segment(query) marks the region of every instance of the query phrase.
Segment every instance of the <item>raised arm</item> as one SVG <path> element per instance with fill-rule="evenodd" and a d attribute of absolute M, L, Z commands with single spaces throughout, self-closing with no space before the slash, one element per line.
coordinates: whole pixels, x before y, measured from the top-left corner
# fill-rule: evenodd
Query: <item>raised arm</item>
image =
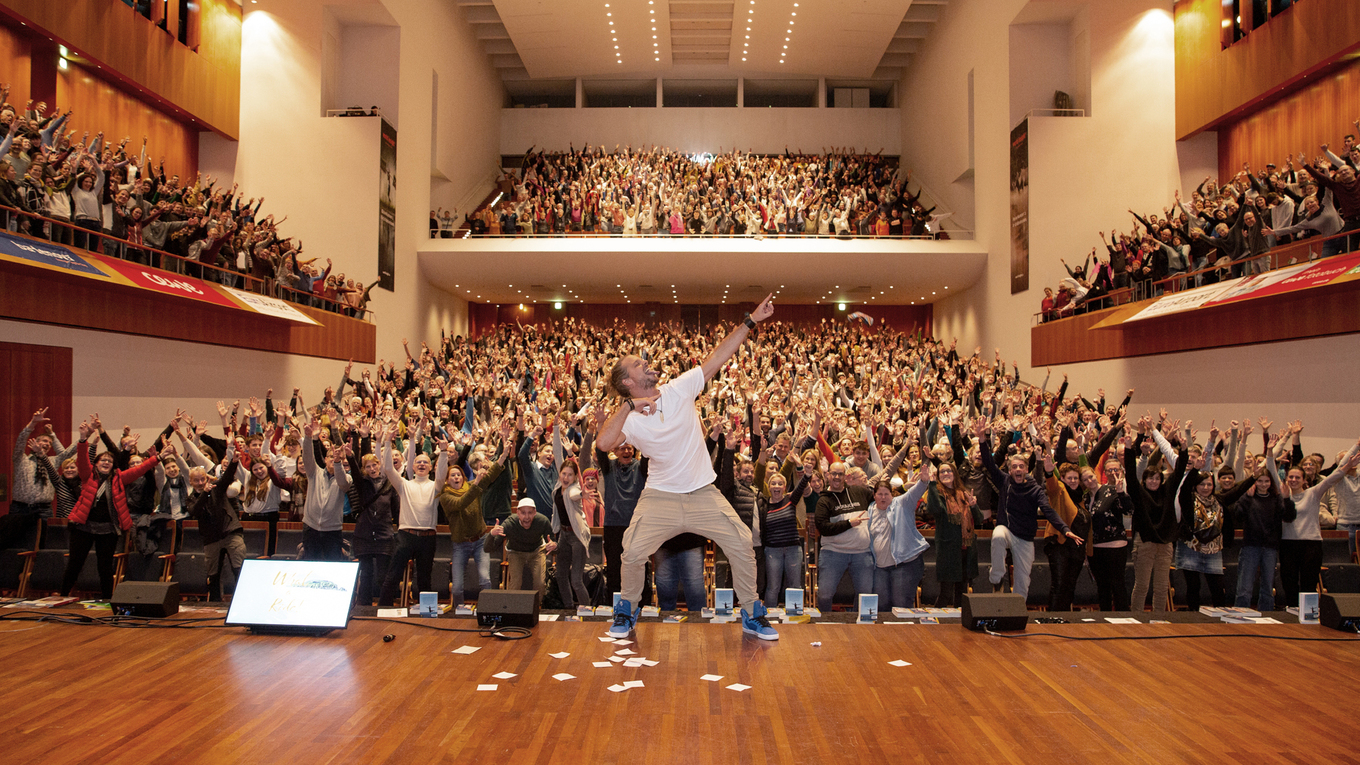
<path fill-rule="evenodd" d="M 727 335 L 702 363 L 705 382 L 713 379 L 724 364 L 731 358 L 746 339 L 754 325 L 770 317 L 773 313 L 773 294 L 769 294 L 751 314 L 748 320 L 737 326 Z"/>

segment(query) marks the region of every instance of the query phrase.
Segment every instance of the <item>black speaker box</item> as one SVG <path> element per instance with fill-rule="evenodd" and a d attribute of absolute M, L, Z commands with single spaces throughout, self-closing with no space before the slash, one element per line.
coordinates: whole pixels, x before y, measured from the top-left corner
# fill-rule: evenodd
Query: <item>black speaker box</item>
<path fill-rule="evenodd" d="M 989 629 L 993 631 L 1025 631 L 1028 621 L 1028 614 L 1024 597 L 1013 593 L 1001 593 L 985 594 L 964 594 L 961 610 L 961 622 L 964 627 L 973 630 Z"/>
<path fill-rule="evenodd" d="M 179 609 L 180 599 L 179 584 L 175 582 L 152 582 L 122 581 L 115 590 L 111 602 L 112 610 L 115 615 L 122 615 L 146 617 L 165 617 L 176 614 Z"/>
<path fill-rule="evenodd" d="M 1350 632 L 1360 632 L 1360 594 L 1334 594 L 1328 593 L 1319 595 L 1319 620 L 1322 625 L 1333 629 Z"/>
<path fill-rule="evenodd" d="M 477 615 L 478 625 L 484 627 L 515 626 L 531 629 L 537 626 L 540 606 L 540 596 L 537 591 L 488 589 L 481 591 L 478 600 Z"/>

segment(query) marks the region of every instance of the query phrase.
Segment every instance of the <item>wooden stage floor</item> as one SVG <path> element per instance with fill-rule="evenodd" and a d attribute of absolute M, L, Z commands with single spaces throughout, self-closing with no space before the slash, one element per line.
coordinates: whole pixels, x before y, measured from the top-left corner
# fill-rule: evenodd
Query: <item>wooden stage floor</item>
<path fill-rule="evenodd" d="M 1040 637 L 1011 640 L 969 632 L 956 625 L 784 625 L 777 644 L 744 638 L 737 625 L 642 623 L 629 649 L 660 664 L 635 668 L 591 666 L 616 650 L 600 640 L 603 623 L 543 623 L 527 640 L 508 642 L 387 622 L 354 621 L 349 629 L 318 638 L 255 636 L 238 629 L 162 630 L 0 622 L 0 738 L 4 763 L 548 763 L 593 763 L 1120 762 L 1358 763 L 1353 707 L 1360 696 L 1360 644 L 1227 638 L 1086 642 Z M 1029 630 L 1088 636 L 1253 633 L 1278 636 L 1345 637 L 1322 627 L 1201 624 L 1135 625 L 1030 625 Z M 614 694 L 606 686 L 639 679 L 645 686 Z M 462 644 L 482 647 L 472 655 L 450 653 Z M 438 626 L 469 626 L 470 620 L 442 619 Z M 751 686 L 744 693 L 725 688 L 733 682 Z M 495 692 L 477 691 L 478 684 L 497 684 Z"/>

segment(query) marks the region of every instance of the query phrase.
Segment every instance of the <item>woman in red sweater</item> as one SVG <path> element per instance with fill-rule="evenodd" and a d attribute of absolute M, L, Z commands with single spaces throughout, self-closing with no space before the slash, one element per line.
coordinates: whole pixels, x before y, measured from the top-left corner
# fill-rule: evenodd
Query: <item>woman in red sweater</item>
<path fill-rule="evenodd" d="M 60 593 L 65 596 L 70 594 L 92 546 L 96 551 L 96 560 L 101 589 L 101 597 L 106 600 L 112 597 L 114 573 L 114 553 L 122 533 L 132 529 L 133 523 L 127 506 L 125 486 L 154 468 L 159 461 L 154 446 L 148 457 L 135 467 L 119 471 L 114 469 L 114 455 L 106 451 L 98 455 L 91 467 L 88 448 L 77 449 L 77 467 L 82 483 L 81 494 L 69 517 L 70 551 Z M 96 417 L 94 428 L 82 422 L 80 429 L 81 440 L 86 441 L 99 430 Z"/>

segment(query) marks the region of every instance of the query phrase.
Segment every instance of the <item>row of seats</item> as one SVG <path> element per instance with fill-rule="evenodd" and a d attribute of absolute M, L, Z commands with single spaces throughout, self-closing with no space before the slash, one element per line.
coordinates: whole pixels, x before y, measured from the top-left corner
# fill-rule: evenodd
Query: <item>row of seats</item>
<path fill-rule="evenodd" d="M 177 581 L 186 597 L 206 597 L 206 559 L 195 521 L 167 525 L 154 553 L 144 554 L 135 549 L 132 534 L 127 534 L 117 556 L 116 581 Z M 65 520 L 48 519 L 36 527 L 30 544 L 0 553 L 0 590 L 11 591 L 21 598 L 58 591 L 66 564 L 67 537 Z M 270 547 L 275 548 L 274 559 L 296 559 L 302 536 L 302 523 L 278 523 L 271 541 L 269 523 L 243 522 L 247 557 L 264 558 Z M 1349 557 L 1345 534 L 1325 532 L 1323 586 L 1325 591 L 1360 592 L 1360 570 Z M 451 573 L 452 542 L 447 533 L 438 534 L 431 587 L 446 600 L 451 597 Z M 1036 608 L 1047 604 L 1052 573 L 1040 550 L 1032 571 L 1028 603 Z M 935 573 L 935 550 L 933 546 L 925 554 L 925 573 L 918 592 L 919 603 L 933 604 L 940 593 Z M 716 581 L 727 581 L 726 561 L 716 559 L 711 542 L 706 555 L 705 576 L 710 602 Z M 1078 579 L 1074 604 L 1089 607 L 1097 602 L 1095 582 L 1087 568 Z M 98 593 L 99 584 L 93 555 L 89 556 L 74 588 L 79 593 Z M 990 531 L 978 532 L 979 581 L 984 586 L 990 563 Z M 856 592 L 848 574 L 838 584 L 834 602 L 849 606 L 855 604 Z M 1238 546 L 1225 549 L 1225 579 L 1230 589 L 1236 582 Z M 809 555 L 806 572 L 807 598 L 814 599 L 818 588 L 816 554 Z M 499 588 L 506 579 L 506 565 L 501 556 L 492 554 L 491 585 Z M 464 577 L 466 598 L 475 601 L 478 591 L 475 565 L 470 561 Z M 602 538 L 598 532 L 592 536 L 587 564 L 603 566 Z M 401 590 L 403 605 L 414 601 L 412 565 L 408 565 Z M 1173 577 L 1173 603 L 1185 604 L 1179 575 Z M 235 585 L 229 569 L 223 568 L 223 592 L 233 592 Z M 1131 560 L 1126 569 L 1127 582 L 1131 590 L 1134 574 Z"/>

